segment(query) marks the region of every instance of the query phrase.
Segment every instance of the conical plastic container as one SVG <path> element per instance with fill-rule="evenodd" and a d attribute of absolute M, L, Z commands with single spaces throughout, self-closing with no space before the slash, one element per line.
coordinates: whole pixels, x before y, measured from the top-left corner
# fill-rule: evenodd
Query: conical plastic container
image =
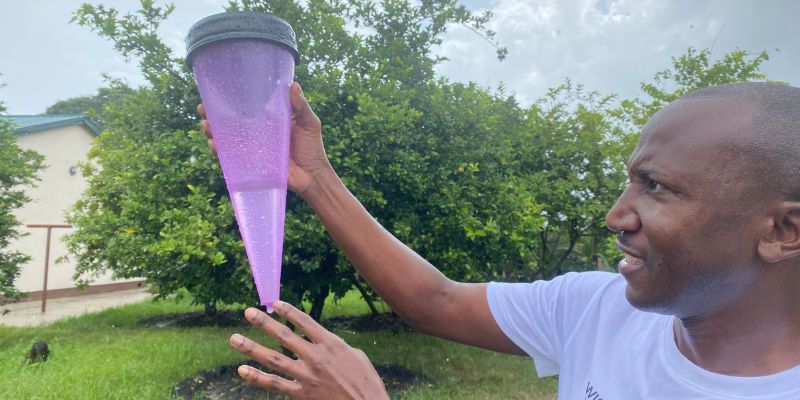
<path fill-rule="evenodd" d="M 261 302 L 271 312 L 273 302 L 279 299 L 279 295 L 287 184 L 291 115 L 289 92 L 293 79 L 293 71 L 298 58 L 294 31 L 287 22 L 270 14 L 245 11 L 216 14 L 200 20 L 191 27 L 187 36 L 187 62 L 193 72 L 213 135 L 224 177 L 231 199 Z"/>

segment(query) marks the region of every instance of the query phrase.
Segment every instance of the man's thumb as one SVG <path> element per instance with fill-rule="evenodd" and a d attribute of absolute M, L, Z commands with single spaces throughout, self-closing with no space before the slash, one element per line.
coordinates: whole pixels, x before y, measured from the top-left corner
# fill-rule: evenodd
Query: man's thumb
<path fill-rule="evenodd" d="M 313 132 L 319 132 L 321 124 L 320 121 L 311 108 L 303 93 L 299 83 L 293 82 L 292 86 L 290 89 L 290 100 L 293 110 L 294 124 L 306 130 Z"/>
<path fill-rule="evenodd" d="M 305 98 L 299 83 L 295 81 L 292 85 L 290 89 L 290 100 L 293 112 L 297 119 L 301 120 L 308 117 L 308 114 L 312 112 L 309 104 Z"/>

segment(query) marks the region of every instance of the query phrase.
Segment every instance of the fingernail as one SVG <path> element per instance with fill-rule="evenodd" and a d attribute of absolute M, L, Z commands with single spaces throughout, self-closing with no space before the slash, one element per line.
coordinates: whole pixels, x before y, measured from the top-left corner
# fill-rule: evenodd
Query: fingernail
<path fill-rule="evenodd" d="M 250 371 L 249 367 L 243 365 L 238 368 L 238 371 L 240 375 L 240 376 L 245 377 L 249 376 Z"/>
<path fill-rule="evenodd" d="M 232 337 L 231 341 L 237 346 L 242 346 L 244 343 L 244 337 L 238 334 L 233 334 Z"/>
<path fill-rule="evenodd" d="M 284 311 L 286 308 L 286 304 L 288 304 L 282 301 L 278 300 L 273 303 L 273 307 L 277 310 Z"/>
<path fill-rule="evenodd" d="M 246 319 L 251 320 L 257 317 L 257 311 L 253 308 L 248 308 L 245 312 L 244 314 Z"/>

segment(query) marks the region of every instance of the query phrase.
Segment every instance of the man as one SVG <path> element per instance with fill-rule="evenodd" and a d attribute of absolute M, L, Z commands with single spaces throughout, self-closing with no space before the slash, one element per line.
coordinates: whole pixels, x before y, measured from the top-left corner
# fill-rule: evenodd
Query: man
<path fill-rule="evenodd" d="M 452 281 L 380 226 L 347 190 L 328 163 L 323 147 L 320 124 L 296 83 L 291 90 L 294 113 L 289 186 L 309 203 L 361 274 L 384 300 L 417 330 L 466 344 L 512 354 L 526 354 L 533 358 L 539 376 L 559 374 L 559 396 L 566 399 L 800 399 L 800 178 L 800 89 L 779 84 L 749 83 L 716 87 L 689 94 L 662 109 L 646 124 L 628 166 L 629 185 L 606 217 L 609 228 L 618 233 L 618 246 L 625 254 L 617 274 L 596 272 L 568 274 L 551 280 L 524 284 L 466 284 Z M 366 357 L 289 305 L 278 302 L 276 310 L 307 333 L 312 342 L 306 342 L 258 310 L 248 308 L 246 317 L 300 355 L 295 361 L 235 334 L 230 343 L 266 366 L 294 376 L 294 382 L 242 366 L 239 373 L 249 381 L 297 398 L 388 398 Z M 204 131 L 211 132 L 206 120 L 202 122 Z"/>

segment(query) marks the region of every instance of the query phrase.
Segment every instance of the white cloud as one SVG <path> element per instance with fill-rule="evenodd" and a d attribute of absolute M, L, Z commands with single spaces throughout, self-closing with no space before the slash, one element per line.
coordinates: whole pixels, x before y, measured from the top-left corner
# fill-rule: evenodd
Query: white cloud
<path fill-rule="evenodd" d="M 451 59 L 437 67 L 437 72 L 453 80 L 474 82 L 485 87 L 496 88 L 501 82 L 525 104 L 541 96 L 547 88 L 558 85 L 569 77 L 591 89 L 607 93 L 615 92 L 627 97 L 638 95 L 639 82 L 650 80 L 653 74 L 669 65 L 670 57 L 682 54 L 688 47 L 707 48 L 714 45 L 713 55 L 719 56 L 738 47 L 752 51 L 780 49 L 762 69 L 772 78 L 800 85 L 795 66 L 800 63 L 800 48 L 796 44 L 800 27 L 793 19 L 800 14 L 800 1 L 780 0 L 765 2 L 745 0 L 465 0 L 465 4 L 478 12 L 487 9 L 495 13 L 488 26 L 497 33 L 496 39 L 511 51 L 504 62 L 497 62 L 495 48 L 465 27 L 453 26 L 435 53 Z M 0 91 L 0 97 L 13 113 L 36 113 L 58 100 L 91 93 L 104 84 L 100 75 L 105 72 L 136 84 L 142 82 L 136 59 L 126 63 L 113 49 L 112 45 L 83 27 L 68 23 L 71 14 L 85 0 L 62 0 L 48 2 L 12 1 L 0 15 L 0 74 L 8 86 Z M 184 53 L 183 38 L 190 25 L 205 16 L 221 11 L 227 0 L 175 0 L 176 10 L 161 30 L 164 39 L 178 57 Z M 137 9 L 138 0 L 91 0 L 95 3 L 113 4 L 123 12 Z"/>
<path fill-rule="evenodd" d="M 59 100 L 77 96 L 93 94 L 97 89 L 105 84 L 102 77 L 104 73 L 124 80 L 134 85 L 143 84 L 143 79 L 138 68 L 138 60 L 125 60 L 113 49 L 113 45 L 84 27 L 69 23 L 72 14 L 86 0 L 61 0 L 44 2 L 19 1 L 7 6 L 0 15 L 0 54 L 0 65 L 1 81 L 8 85 L 0 91 L 0 100 L 4 101 L 10 114 L 31 114 L 43 112 L 45 108 Z M 159 30 L 165 41 L 179 57 L 184 51 L 183 39 L 188 28 L 193 22 L 207 15 L 222 11 L 222 5 L 227 4 L 226 0 L 208 0 L 202 3 L 185 0 L 178 0 L 175 12 Z M 124 14 L 138 9 L 139 0 L 119 0 L 109 1 L 95 0 L 91 3 L 109 4 Z M 163 0 L 156 4 L 166 4 Z"/>
<path fill-rule="evenodd" d="M 460 81 L 473 81 L 495 88 L 501 81 L 521 99 L 530 101 L 542 95 L 546 89 L 558 85 L 567 77 L 583 83 L 589 88 L 607 93 L 615 92 L 627 97 L 638 95 L 639 82 L 650 80 L 654 73 L 667 67 L 671 57 L 683 54 L 688 47 L 710 48 L 719 33 L 713 54 L 719 56 L 737 47 L 757 51 L 778 47 L 783 50 L 764 66 L 771 78 L 786 80 L 798 84 L 793 65 L 800 60 L 800 52 L 794 42 L 800 35 L 800 28 L 792 19 L 800 10 L 800 2 L 786 1 L 761 2 L 756 13 L 754 2 L 721 0 L 701 2 L 685 0 L 667 2 L 654 0 L 567 0 L 495 0 L 491 6 L 495 16 L 490 25 L 501 44 L 507 46 L 510 52 L 506 62 L 498 62 L 491 46 L 477 46 L 467 51 L 455 51 L 463 46 L 450 46 L 450 42 L 481 42 L 477 36 L 465 29 L 452 29 L 439 50 L 452 60 L 437 67 L 438 72 Z M 463 68 L 466 59 L 474 68 Z"/>

